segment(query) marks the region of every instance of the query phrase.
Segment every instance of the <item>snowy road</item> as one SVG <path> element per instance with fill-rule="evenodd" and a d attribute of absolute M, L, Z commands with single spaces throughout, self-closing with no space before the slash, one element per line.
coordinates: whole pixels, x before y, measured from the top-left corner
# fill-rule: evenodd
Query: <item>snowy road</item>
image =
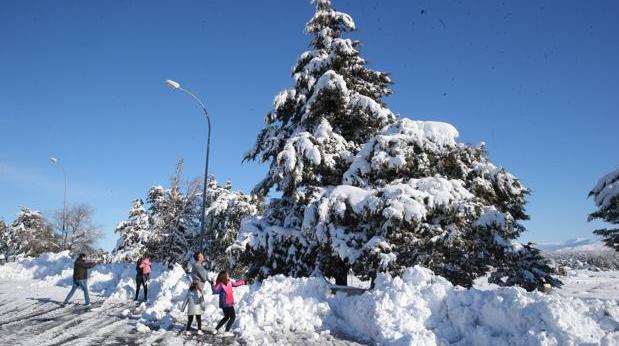
<path fill-rule="evenodd" d="M 35 345 L 39 346 L 66 345 L 196 345 L 200 344 L 235 345 L 247 344 L 241 339 L 225 339 L 207 335 L 197 339 L 186 339 L 181 333 L 181 324 L 168 331 L 152 331 L 148 333 L 139 333 L 134 326 L 145 307 L 124 300 L 109 299 L 90 293 L 93 306 L 90 310 L 83 307 L 83 295 L 81 291 L 77 291 L 73 299 L 74 303 L 62 308 L 60 304 L 69 290 L 65 287 L 51 286 L 35 280 L 11 281 L 0 281 L 0 345 Z M 291 335 L 273 335 L 265 342 L 279 344 L 312 345 L 359 345 L 355 343 L 338 339 L 330 335 L 324 335 L 319 339 L 297 334 Z"/>

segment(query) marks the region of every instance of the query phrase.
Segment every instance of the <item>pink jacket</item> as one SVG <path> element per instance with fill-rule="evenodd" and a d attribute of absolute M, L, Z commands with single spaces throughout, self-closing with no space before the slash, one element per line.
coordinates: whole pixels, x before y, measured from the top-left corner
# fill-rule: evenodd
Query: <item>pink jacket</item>
<path fill-rule="evenodd" d="M 222 283 L 217 284 L 212 287 L 212 292 L 215 296 L 215 294 L 219 294 L 219 305 L 221 308 L 231 306 L 233 306 L 234 302 L 233 292 L 232 288 L 240 286 L 245 285 L 245 280 L 240 280 L 236 281 L 229 279 L 227 286 Z"/>
<path fill-rule="evenodd" d="M 140 265 L 138 266 L 142 269 L 142 273 L 145 275 L 150 273 L 151 271 L 151 262 L 147 259 L 143 259 Z"/>

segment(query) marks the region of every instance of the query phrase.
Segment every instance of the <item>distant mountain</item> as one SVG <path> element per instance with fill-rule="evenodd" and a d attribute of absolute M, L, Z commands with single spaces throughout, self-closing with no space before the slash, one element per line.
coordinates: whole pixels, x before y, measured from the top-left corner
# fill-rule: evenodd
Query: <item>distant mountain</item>
<path fill-rule="evenodd" d="M 601 240 L 595 239 L 580 238 L 576 238 L 561 242 L 541 242 L 536 244 L 539 249 L 545 252 L 597 252 L 601 251 L 612 250 L 604 245 Z"/>

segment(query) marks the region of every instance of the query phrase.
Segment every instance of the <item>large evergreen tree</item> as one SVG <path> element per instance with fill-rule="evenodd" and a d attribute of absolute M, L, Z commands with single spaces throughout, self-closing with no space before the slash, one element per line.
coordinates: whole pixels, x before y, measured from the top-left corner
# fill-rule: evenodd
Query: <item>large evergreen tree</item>
<path fill-rule="evenodd" d="M 614 225 L 619 225 L 619 167 L 600 179 L 589 195 L 594 197 L 595 205 L 599 209 L 589 215 L 589 221 L 596 219 L 600 219 Z M 602 236 L 606 245 L 619 251 L 619 228 L 606 228 L 593 231 L 596 234 Z"/>
<path fill-rule="evenodd" d="M 491 280 L 502 285 L 518 284 L 528 289 L 561 284 L 550 275 L 551 269 L 531 244 L 522 245 L 515 240 L 525 230 L 520 221 L 528 219 L 524 209 L 527 191 L 515 177 L 489 162 L 483 146 L 471 147 L 456 142 L 457 130 L 446 123 L 397 120 L 381 99 L 390 94 L 388 74 L 369 70 L 359 55 L 359 42 L 342 38 L 341 34 L 356 28 L 350 16 L 334 10 L 329 0 L 317 0 L 315 16 L 306 24 L 306 31 L 314 35 L 310 51 L 302 54 L 293 70 L 295 88 L 282 92 L 274 99 L 274 110 L 266 115 L 266 127 L 260 132 L 256 145 L 246 158 L 270 162 L 271 166 L 266 178 L 256 187 L 255 192 L 265 195 L 274 186 L 282 196 L 272 199 L 263 217 L 249 218 L 243 222 L 237 245 L 246 248 L 254 274 L 261 276 L 276 274 L 305 275 L 318 272 L 336 278 L 336 283 L 346 283 L 346 276 L 350 270 L 364 278 L 374 278 L 379 271 L 401 272 L 405 267 L 420 264 L 429 267 L 458 285 L 471 286 L 473 279 L 491 271 Z"/>
<path fill-rule="evenodd" d="M 390 86 L 392 82 L 387 74 L 369 69 L 359 53 L 360 42 L 341 37 L 343 33 L 355 30 L 355 24 L 350 16 L 332 9 L 330 0 L 317 0 L 315 14 L 305 26 L 306 32 L 314 35 L 309 50 L 302 54 L 293 68 L 294 88 L 283 91 L 275 97 L 272 110 L 265 118 L 265 128 L 260 132 L 255 147 L 246 155 L 245 160 L 270 161 L 270 168 L 266 178 L 256 186 L 255 193 L 264 197 L 273 186 L 282 193 L 281 198 L 273 199 L 264 218 L 256 220 L 246 228 L 272 233 L 270 250 L 281 249 L 282 253 L 271 254 L 261 268 L 269 268 L 268 273 L 287 272 L 305 275 L 314 270 L 314 254 L 319 250 L 308 246 L 308 238 L 313 236 L 301 230 L 304 208 L 319 187 L 340 184 L 342 175 L 362 145 L 383 127 L 394 121 L 395 117 L 384 105 L 382 97 L 391 94 Z M 345 263 L 329 253 L 322 253 L 321 258 L 324 263 L 330 262 L 322 268 L 328 274 L 342 280 L 348 270 Z M 337 268 L 337 273 L 328 272 Z M 260 258 L 265 257 L 255 253 Z"/>

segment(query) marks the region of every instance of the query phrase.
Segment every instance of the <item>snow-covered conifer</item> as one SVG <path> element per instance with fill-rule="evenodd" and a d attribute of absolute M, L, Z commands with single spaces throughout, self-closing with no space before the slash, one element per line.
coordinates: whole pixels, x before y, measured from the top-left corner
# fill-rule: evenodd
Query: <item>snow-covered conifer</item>
<path fill-rule="evenodd" d="M 598 209 L 589 215 L 589 221 L 596 219 L 600 219 L 614 225 L 619 225 L 619 167 L 600 179 L 589 195 L 594 197 L 595 204 Z M 619 228 L 605 228 L 596 230 L 595 229 L 594 233 L 603 237 L 606 245 L 619 251 Z"/>
<path fill-rule="evenodd" d="M 475 147 L 457 143 L 458 131 L 447 123 L 397 119 L 380 99 L 391 93 L 388 74 L 368 70 L 357 49 L 360 43 L 340 37 L 342 33 L 356 28 L 350 16 L 334 10 L 328 0 L 318 0 L 315 15 L 306 26 L 306 31 L 313 34 L 312 50 L 303 54 L 294 68 L 295 88 L 282 92 L 275 98 L 273 111 L 267 114 L 265 127 L 259 135 L 256 145 L 246 158 L 270 162 L 270 171 L 254 191 L 265 195 L 273 186 L 282 193 L 281 198 L 273 198 L 262 217 L 248 218 L 243 222 L 236 246 L 243 248 L 250 254 L 252 273 L 261 276 L 284 273 L 298 276 L 321 272 L 343 285 L 350 270 L 361 277 L 373 279 L 378 272 L 401 273 L 405 268 L 418 264 L 428 267 L 457 284 L 469 287 L 475 278 L 492 271 L 507 273 L 509 283 L 523 283 L 528 288 L 542 288 L 543 284 L 558 285 L 546 263 L 530 245 L 521 245 L 516 240 L 524 229 L 520 221 L 528 219 L 524 206 L 528 190 L 512 175 L 489 161 L 483 145 Z M 520 246 L 528 250 L 515 251 Z"/>
<path fill-rule="evenodd" d="M 270 242 L 284 241 L 279 246 L 269 245 L 269 249 L 283 249 L 285 253 L 271 255 L 287 257 L 286 262 L 293 262 L 307 268 L 292 252 L 292 247 L 304 253 L 311 252 L 301 231 L 304 206 L 312 196 L 315 187 L 340 184 L 344 172 L 362 145 L 383 127 L 394 121 L 395 115 L 383 105 L 382 97 L 391 94 L 390 86 L 392 82 L 387 74 L 369 69 L 359 52 L 360 42 L 341 37 L 343 33 L 355 30 L 355 24 L 351 17 L 332 8 L 330 1 L 317 0 L 315 14 L 305 26 L 306 32 L 312 35 L 311 49 L 302 54 L 293 68 L 294 88 L 280 92 L 273 101 L 273 110 L 266 115 L 264 129 L 260 132 L 255 147 L 246 155 L 245 160 L 270 161 L 270 169 L 265 179 L 256 186 L 254 193 L 264 197 L 273 186 L 282 193 L 282 197 L 272 200 L 268 217 L 254 220 L 255 225 L 248 224 L 248 229 L 265 227 L 278 234 Z M 281 271 L 282 266 L 271 269 L 277 272 Z M 297 268 L 299 274 L 304 270 Z"/>
<path fill-rule="evenodd" d="M 145 248 L 147 243 L 151 237 L 151 230 L 148 213 L 146 211 L 143 200 L 137 199 L 132 202 L 132 206 L 127 220 L 122 221 L 116 226 L 115 233 L 119 233 L 119 238 L 112 254 L 114 261 L 125 261 L 134 262 L 139 258 L 145 254 Z"/>
<path fill-rule="evenodd" d="M 241 192 L 233 191 L 230 179 L 222 186 L 213 178 L 209 180 L 206 198 L 205 222 L 207 230 L 206 235 L 206 241 L 207 251 L 205 251 L 206 260 L 210 268 L 223 268 L 234 271 L 238 271 L 236 258 L 238 251 L 225 251 L 236 240 L 243 217 L 256 215 L 261 208 L 259 199 L 245 194 Z"/>
<path fill-rule="evenodd" d="M 18 255 L 29 256 L 37 256 L 45 252 L 54 252 L 60 250 L 59 240 L 53 230 L 52 226 L 39 211 L 34 210 L 24 207 L 22 207 L 16 218 L 11 225 L 7 227 L 3 237 L 2 243 L 5 248 L 5 258 L 10 259 Z"/>
<path fill-rule="evenodd" d="M 196 179 L 186 186 L 186 191 L 182 191 L 181 181 L 183 164 L 182 159 L 177 163 L 176 174 L 172 177 L 170 187 L 154 186 L 149 189 L 147 199 L 149 206 L 149 211 L 151 230 L 150 237 L 145 250 L 154 258 L 169 263 L 185 263 L 190 257 L 196 241 L 199 237 L 198 231 L 199 227 L 199 195 L 200 184 Z"/>

